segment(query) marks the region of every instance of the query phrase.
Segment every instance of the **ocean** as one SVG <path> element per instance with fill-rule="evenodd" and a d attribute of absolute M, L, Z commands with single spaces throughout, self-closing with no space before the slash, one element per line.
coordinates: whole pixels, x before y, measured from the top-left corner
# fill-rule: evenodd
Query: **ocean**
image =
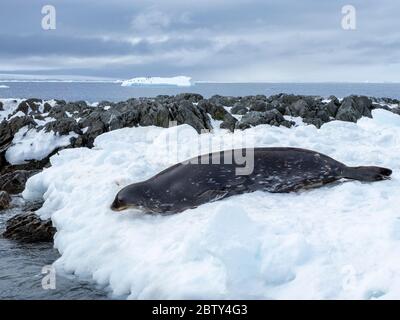
<path fill-rule="evenodd" d="M 106 82 L 1 82 L 1 86 L 6 86 L 9 88 L 0 88 L 0 98 L 23 98 L 62 99 L 70 101 L 84 100 L 90 102 L 98 102 L 103 100 L 114 101 L 119 101 L 131 98 L 144 97 L 150 97 L 160 95 L 173 95 L 185 92 L 199 93 L 207 98 L 213 95 L 241 96 L 263 94 L 267 96 L 280 93 L 288 93 L 308 95 L 316 95 L 327 97 L 331 95 L 335 95 L 339 98 L 353 94 L 380 97 L 400 98 L 400 83 L 197 83 L 190 87 L 156 86 L 147 87 L 143 86 L 127 87 L 122 87 L 120 83 Z"/>

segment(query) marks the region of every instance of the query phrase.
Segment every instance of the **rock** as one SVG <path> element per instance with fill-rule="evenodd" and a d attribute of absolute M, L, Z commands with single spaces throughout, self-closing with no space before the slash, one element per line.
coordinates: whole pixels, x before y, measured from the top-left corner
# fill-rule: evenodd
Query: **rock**
<path fill-rule="evenodd" d="M 52 107 L 49 103 L 45 102 L 47 103 L 44 103 L 43 109 L 43 113 L 47 113 L 51 111 Z"/>
<path fill-rule="evenodd" d="M 32 117 L 26 116 L 22 117 L 15 117 L 10 120 L 3 120 L 0 124 L 0 147 L 12 141 L 13 138 L 16 132 L 21 128 L 25 126 L 27 126 L 31 128 L 36 126 L 36 122 L 34 121 Z"/>
<path fill-rule="evenodd" d="M 226 114 L 225 114 L 223 122 L 220 124 L 220 128 L 223 129 L 227 129 L 233 132 L 235 128 L 235 126 L 238 120 L 230 114 L 228 113 Z"/>
<path fill-rule="evenodd" d="M 196 103 L 204 99 L 202 95 L 194 93 L 181 93 L 183 94 L 179 94 L 171 98 L 177 102 L 184 100 L 188 101 L 192 103 Z"/>
<path fill-rule="evenodd" d="M 240 121 L 236 123 L 236 129 L 246 129 L 251 127 L 263 124 L 267 124 L 277 126 L 283 125 L 287 127 L 290 127 L 295 123 L 285 120 L 282 114 L 277 110 L 270 110 L 272 111 L 260 112 L 250 111 L 244 115 Z"/>
<path fill-rule="evenodd" d="M 42 220 L 33 212 L 19 214 L 8 220 L 6 226 L 6 230 L 3 234 L 4 237 L 8 239 L 18 240 L 18 241 L 30 243 L 41 242 L 48 242 L 53 240 L 56 230 L 52 225 L 51 220 Z"/>
<path fill-rule="evenodd" d="M 10 208 L 9 207 L 11 203 L 11 198 L 7 192 L 5 191 L 0 191 L 0 211 L 4 210 L 8 208 Z"/>
<path fill-rule="evenodd" d="M 191 102 L 187 101 L 182 101 L 181 103 L 170 106 L 169 109 L 170 120 L 177 121 L 177 125 L 184 124 L 190 124 L 199 134 L 203 130 L 211 130 L 212 128 L 209 118 L 205 110 L 199 107 L 194 106 Z"/>
<path fill-rule="evenodd" d="M 332 95 L 331 96 L 330 95 L 328 99 L 331 101 L 329 102 L 331 102 L 338 106 L 340 106 L 340 102 L 338 98 L 336 96 Z"/>
<path fill-rule="evenodd" d="M 371 107 L 371 110 L 378 109 L 383 109 L 389 111 L 391 111 L 391 108 L 389 106 L 385 105 L 384 105 L 373 103 Z"/>
<path fill-rule="evenodd" d="M 6 191 L 7 192 L 11 194 L 18 194 L 22 192 L 25 188 L 26 181 L 32 176 L 40 171 L 36 170 L 29 171 L 25 170 L 18 170 L 11 172 L 7 173 L 0 176 L 0 190 Z"/>
<path fill-rule="evenodd" d="M 240 103 L 236 103 L 232 108 L 230 111 L 233 115 L 234 114 L 243 115 L 247 113 L 248 112 L 248 108 L 244 106 Z"/>
<path fill-rule="evenodd" d="M 250 109 L 252 111 L 256 111 L 263 112 L 267 111 L 267 105 L 265 101 L 257 100 L 253 103 L 251 104 Z"/>
<path fill-rule="evenodd" d="M 236 103 L 240 100 L 239 99 L 238 97 L 226 96 L 215 95 L 208 99 L 212 104 L 224 107 L 232 107 Z"/>
<path fill-rule="evenodd" d="M 21 102 L 18 106 L 14 112 L 14 114 L 18 112 L 22 112 L 27 115 L 30 114 L 40 113 L 39 106 L 43 101 L 40 99 L 31 98 Z"/>
<path fill-rule="evenodd" d="M 398 108 L 392 108 L 390 111 L 396 114 L 400 115 L 400 107 L 396 107 Z"/>
<path fill-rule="evenodd" d="M 336 117 L 337 112 L 339 108 L 339 105 L 332 100 L 330 102 L 325 105 L 325 107 L 330 116 L 334 118 L 335 117 Z"/>
<path fill-rule="evenodd" d="M 372 105 L 371 100 L 363 96 L 359 97 L 355 96 L 350 96 L 345 98 L 344 98 L 338 110 L 336 115 L 336 119 L 344 121 L 355 122 L 363 116 L 372 117 L 371 113 Z"/>
<path fill-rule="evenodd" d="M 304 117 L 305 114 L 308 109 L 308 105 L 306 101 L 302 99 L 299 99 L 294 102 L 289 106 L 286 109 L 286 114 L 291 116 L 298 117 Z"/>
<path fill-rule="evenodd" d="M 223 122 L 220 126 L 221 128 L 228 129 L 232 131 L 234 130 L 235 125 L 237 121 L 237 119 L 232 116 L 225 108 L 220 105 L 218 105 L 214 104 L 207 100 L 201 100 L 198 104 L 198 108 L 202 110 L 206 113 L 209 113 L 214 120 L 224 121 Z"/>
<path fill-rule="evenodd" d="M 71 132 L 77 133 L 78 134 L 82 134 L 80 127 L 74 118 L 62 118 L 62 119 L 46 123 L 44 127 L 45 131 L 48 132 L 52 132 L 56 133 L 60 135 L 67 135 Z"/>
<path fill-rule="evenodd" d="M 354 97 L 354 100 L 360 113 L 364 116 L 371 118 L 372 118 L 371 110 L 372 108 L 372 102 L 368 97 L 364 96 L 358 96 Z"/>
<path fill-rule="evenodd" d="M 0 111 L 4 111 L 3 101 L 2 103 L 0 100 Z"/>
<path fill-rule="evenodd" d="M 319 129 L 325 122 L 322 120 L 318 118 L 307 118 L 303 119 L 303 122 L 307 124 L 311 124 L 318 128 Z"/>

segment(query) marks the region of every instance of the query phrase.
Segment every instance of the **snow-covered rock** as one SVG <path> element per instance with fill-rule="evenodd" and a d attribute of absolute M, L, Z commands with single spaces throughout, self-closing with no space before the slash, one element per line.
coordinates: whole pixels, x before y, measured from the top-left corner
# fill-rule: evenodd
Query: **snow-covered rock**
<path fill-rule="evenodd" d="M 27 161 L 34 160 L 41 160 L 47 157 L 50 153 L 58 148 L 68 146 L 72 137 L 77 137 L 77 134 L 71 132 L 67 135 L 62 135 L 52 132 L 46 132 L 44 129 L 39 131 L 35 129 L 30 129 L 27 127 L 22 127 L 15 135 L 11 145 L 6 152 L 5 157 L 8 162 L 13 165 L 26 163 Z"/>

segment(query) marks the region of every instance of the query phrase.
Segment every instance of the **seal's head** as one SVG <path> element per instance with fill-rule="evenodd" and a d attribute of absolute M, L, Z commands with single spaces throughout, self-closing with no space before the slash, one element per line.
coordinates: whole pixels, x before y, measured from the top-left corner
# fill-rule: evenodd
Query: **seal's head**
<path fill-rule="evenodd" d="M 115 211 L 121 211 L 129 208 L 133 208 L 140 209 L 142 206 L 143 201 L 141 194 L 138 189 L 135 185 L 131 185 L 124 188 L 120 191 L 119 191 L 114 200 L 111 206 L 111 209 Z"/>

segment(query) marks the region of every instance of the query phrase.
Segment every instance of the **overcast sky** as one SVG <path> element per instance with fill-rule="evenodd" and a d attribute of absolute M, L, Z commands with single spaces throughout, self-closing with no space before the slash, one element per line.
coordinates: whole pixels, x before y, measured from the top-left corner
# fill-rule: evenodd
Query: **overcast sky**
<path fill-rule="evenodd" d="M 0 0 L 0 74 L 67 75 L 124 79 L 139 76 L 163 76 L 188 75 L 197 80 L 228 81 L 301 81 L 360 81 L 400 81 L 400 0 L 366 0 L 348 1 L 326 0 L 166 0 L 151 1 L 131 0 L 57 0 L 53 1 L 25 0 Z M 42 6 L 52 4 L 56 9 L 56 30 L 42 30 Z M 349 4 L 356 8 L 356 30 L 344 30 L 341 23 L 343 6 Z"/>

